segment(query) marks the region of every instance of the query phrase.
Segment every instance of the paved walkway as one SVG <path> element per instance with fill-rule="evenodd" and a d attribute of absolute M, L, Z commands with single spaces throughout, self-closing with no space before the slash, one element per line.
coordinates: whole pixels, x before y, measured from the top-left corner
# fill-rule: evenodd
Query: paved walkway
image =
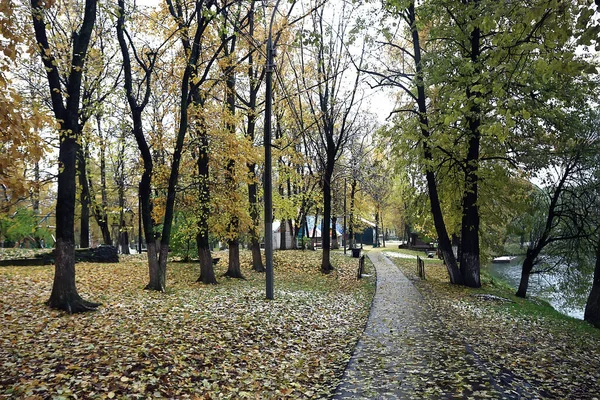
<path fill-rule="evenodd" d="M 484 395 L 491 395 L 495 398 L 511 398 L 500 391 L 488 374 L 462 340 L 453 336 L 438 319 L 432 316 L 423 298 L 414 286 L 395 265 L 380 252 L 370 251 L 367 255 L 375 266 L 377 273 L 377 288 L 367 326 L 345 371 L 342 382 L 336 391 L 335 398 L 376 399 L 464 398 L 469 397 L 480 398 Z"/>

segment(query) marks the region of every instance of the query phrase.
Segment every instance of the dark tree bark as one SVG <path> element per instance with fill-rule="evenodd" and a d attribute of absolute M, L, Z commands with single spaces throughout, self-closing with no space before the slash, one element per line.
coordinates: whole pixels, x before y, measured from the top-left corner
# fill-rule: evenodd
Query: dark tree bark
<path fill-rule="evenodd" d="M 119 139 L 121 140 L 121 145 L 119 150 L 118 169 L 116 181 L 118 189 L 119 215 L 119 246 L 121 254 L 130 254 L 129 247 L 129 237 L 127 227 L 127 223 L 125 219 L 125 136 L 123 132 L 123 136 Z"/>
<path fill-rule="evenodd" d="M 431 210 L 435 228 L 438 236 L 438 244 L 448 272 L 451 283 L 458 284 L 462 284 L 463 280 L 454 255 L 444 220 L 439 197 L 435 175 L 432 166 L 426 168 L 426 178 Z M 416 99 L 419 111 L 419 117 L 421 129 L 421 133 L 425 140 L 422 140 L 423 155 L 429 166 L 433 161 L 433 154 L 427 139 L 432 135 L 428 128 L 427 106 L 425 90 L 423 78 L 423 68 L 421 54 L 420 41 L 416 18 L 414 1 L 411 3 L 407 11 L 407 19 L 411 27 L 416 74 L 415 82 L 417 87 L 417 97 Z"/>
<path fill-rule="evenodd" d="M 209 163 L 209 158 L 208 151 L 209 147 L 208 136 L 205 125 L 204 116 L 199 116 L 200 120 L 196 122 L 198 129 L 194 132 L 198 138 L 199 142 L 197 165 L 198 171 L 198 194 L 199 212 L 197 226 L 196 240 L 198 251 L 198 255 L 200 266 L 200 275 L 197 281 L 206 284 L 217 284 L 210 248 L 208 219 L 210 211 Z M 195 105 L 203 106 L 203 99 L 201 99 L 197 90 L 193 96 Z"/>
<path fill-rule="evenodd" d="M 257 272 L 265 272 L 265 267 L 262 258 L 259 239 L 260 238 L 258 230 L 260 225 L 260 206 L 258 202 L 258 189 L 256 173 L 256 163 L 250 161 L 247 165 L 249 176 L 248 191 L 249 207 L 249 211 L 252 222 L 250 229 L 250 237 L 252 257 L 252 269 Z M 255 140 L 258 93 L 266 70 L 263 67 L 259 72 L 255 66 L 253 53 L 250 53 L 248 60 L 248 76 L 250 84 L 247 119 L 247 130 L 246 135 L 253 144 Z M 255 28 L 255 8 L 256 0 L 251 0 L 248 16 L 248 34 L 250 38 L 254 38 Z"/>
<path fill-rule="evenodd" d="M 466 88 L 466 97 L 472 105 L 466 117 L 469 136 L 467 154 L 464 164 L 465 174 L 465 185 L 462 202 L 462 213 L 461 230 L 462 250 L 460 262 L 460 268 L 464 285 L 476 288 L 481 287 L 480 276 L 480 261 L 479 238 L 480 217 L 477 203 L 478 199 L 478 185 L 479 155 L 481 134 L 480 130 L 481 122 L 481 109 L 477 101 L 480 96 L 479 92 L 471 90 L 471 85 Z M 474 70 L 474 77 L 478 77 L 480 73 L 479 60 L 481 49 L 481 35 L 479 27 L 475 27 L 471 33 L 470 42 L 470 57 Z"/>
<path fill-rule="evenodd" d="M 241 272 L 239 254 L 239 242 L 238 238 L 239 232 L 239 220 L 237 216 L 232 215 L 229 224 L 229 232 L 234 237 L 228 240 L 229 254 L 229 261 L 228 268 L 224 275 L 233 278 L 244 278 Z M 230 118 L 234 118 L 236 107 L 236 93 L 235 70 L 233 66 L 229 66 L 223 71 L 226 78 L 225 100 L 226 106 Z M 229 188 L 232 192 L 236 190 L 235 175 L 236 162 L 234 158 L 230 158 L 227 165 L 225 173 L 226 180 Z M 237 43 L 236 36 L 229 38 L 225 37 L 225 33 L 223 33 L 221 39 L 225 49 L 225 57 L 232 57 Z M 231 122 L 226 122 L 226 129 L 232 136 L 236 135 L 235 125 Z M 224 11 L 225 19 L 227 19 L 228 13 Z"/>
<path fill-rule="evenodd" d="M 38 0 L 31 0 L 32 18 L 36 40 L 39 46 L 41 58 L 46 70 L 53 112 L 60 127 L 60 135 L 58 185 L 56 212 L 56 247 L 55 270 L 52 292 L 47 303 L 50 307 L 73 313 L 95 310 L 100 304 L 83 300 L 77 292 L 75 277 L 75 247 L 74 222 L 76 183 L 76 160 L 80 145 L 79 112 L 83 67 L 96 17 L 97 0 L 86 0 L 83 15 L 83 20 L 78 32 L 73 33 L 71 68 L 66 86 L 62 88 L 57 63 L 46 34 L 45 5 Z"/>
<path fill-rule="evenodd" d="M 126 95 L 131 112 L 133 127 L 132 132 L 136 140 L 143 162 L 143 171 L 139 186 L 142 222 L 147 249 L 148 263 L 150 282 L 145 289 L 164 291 L 164 274 L 161 270 L 158 258 L 158 250 L 159 246 L 154 233 L 154 222 L 152 218 L 152 210 L 151 183 L 153 172 L 153 161 L 151 152 L 143 131 L 142 112 L 148 103 L 151 92 L 151 78 L 157 54 L 150 55 L 148 65 L 136 58 L 137 62 L 144 72 L 145 78 L 145 86 L 142 91 L 142 98 L 138 99 L 134 92 L 131 59 L 128 46 L 125 37 L 125 15 L 124 0 L 118 0 L 118 8 L 117 35 L 123 59 L 124 83 Z"/>
<path fill-rule="evenodd" d="M 586 305 L 584 315 L 584 320 L 590 323 L 600 329 L 600 237 L 596 246 L 596 259 L 593 282 L 592 281 L 592 286 Z"/>
<path fill-rule="evenodd" d="M 339 245 L 338 240 L 336 227 L 337 223 L 337 216 L 332 216 L 331 219 L 331 227 L 332 225 L 331 232 L 331 237 L 332 243 L 331 248 L 334 249 L 339 249 Z"/>
<path fill-rule="evenodd" d="M 309 247 L 311 250 L 315 250 L 316 242 L 316 233 L 318 221 L 319 214 L 319 210 L 317 209 L 316 208 L 315 216 L 315 220 L 312 232 L 311 239 Z"/>
<path fill-rule="evenodd" d="M 322 184 L 323 196 L 323 205 L 324 209 L 322 235 L 322 248 L 323 254 L 320 271 L 323 273 L 329 274 L 334 269 L 330 261 L 330 232 L 331 210 L 331 179 L 333 175 L 334 161 L 335 155 L 328 151 L 328 161 Z"/>
<path fill-rule="evenodd" d="M 572 163 L 567 165 L 563 172 L 563 175 L 559 181 L 550 200 L 548 208 L 548 212 L 544 226 L 538 237 L 532 242 L 527 250 L 526 255 L 522 267 L 521 279 L 519 285 L 516 296 L 526 298 L 529 283 L 529 279 L 538 257 L 549 243 L 557 239 L 552 237 L 552 231 L 554 226 L 556 226 L 556 221 L 559 217 L 557 210 L 560 198 L 565 188 L 568 178 L 572 173 L 577 160 Z"/>
<path fill-rule="evenodd" d="M 86 155 L 87 151 L 84 151 L 80 146 L 77 156 L 77 166 L 79 183 L 81 212 L 80 221 L 80 248 L 89 248 L 90 246 L 89 240 L 90 234 L 90 226 L 89 222 L 90 216 L 90 195 L 86 171 Z"/>
<path fill-rule="evenodd" d="M 108 207 L 108 201 L 106 181 L 106 161 L 105 150 L 106 142 L 101 127 L 101 117 L 98 113 L 96 116 L 98 131 L 101 138 L 100 149 L 100 168 L 101 190 L 101 202 L 99 205 L 95 200 L 95 191 L 91 177 L 88 174 L 88 189 L 90 194 L 90 198 L 93 204 L 92 210 L 93 208 L 94 217 L 101 231 L 103 239 L 103 244 L 107 245 L 111 245 L 112 243 L 109 226 L 108 216 L 106 211 Z"/>
<path fill-rule="evenodd" d="M 518 289 L 515 296 L 526 298 L 529 284 L 529 279 L 531 274 L 533 270 L 534 264 L 541 250 L 536 247 L 534 248 L 528 248 L 526 254 L 526 258 L 525 258 L 522 266 L 521 277 Z"/>
<path fill-rule="evenodd" d="M 355 242 L 354 223 L 354 218 L 355 198 L 357 190 L 357 181 L 354 177 L 351 183 L 350 199 L 349 222 L 349 248 L 355 248 L 356 244 Z"/>
<path fill-rule="evenodd" d="M 253 222 L 251 228 L 250 234 L 252 258 L 252 269 L 257 272 L 265 272 L 265 268 L 262 259 L 258 231 L 260 215 L 258 201 L 258 188 L 256 183 L 250 183 L 248 186 L 248 192 L 250 207 L 250 215 Z M 251 175 L 251 179 L 255 179 L 255 173 L 256 165 L 253 164 L 248 166 L 249 171 Z"/>
<path fill-rule="evenodd" d="M 286 228 L 287 224 L 287 220 L 285 219 L 281 219 L 280 222 L 280 250 L 287 250 L 287 245 L 286 236 L 287 230 Z"/>

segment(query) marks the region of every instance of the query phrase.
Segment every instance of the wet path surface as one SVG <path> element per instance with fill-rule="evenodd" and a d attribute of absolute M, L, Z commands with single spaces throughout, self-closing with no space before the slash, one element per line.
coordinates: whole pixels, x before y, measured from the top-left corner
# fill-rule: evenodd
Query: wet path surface
<path fill-rule="evenodd" d="M 434 316 L 423 298 L 414 286 L 394 264 L 381 253 L 372 251 L 367 254 L 377 270 L 377 289 L 367 326 L 348 365 L 334 398 L 391 399 L 413 399 L 429 398 L 433 399 L 474 398 L 520 398 L 519 394 L 502 389 L 465 342 L 448 330 L 440 320 Z"/>

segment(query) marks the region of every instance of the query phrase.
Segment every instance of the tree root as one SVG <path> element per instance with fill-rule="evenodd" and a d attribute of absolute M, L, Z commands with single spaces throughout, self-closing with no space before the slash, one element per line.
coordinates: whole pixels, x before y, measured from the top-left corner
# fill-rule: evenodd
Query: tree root
<path fill-rule="evenodd" d="M 98 307 L 102 305 L 101 303 L 97 303 L 84 300 L 78 296 L 74 299 L 70 300 L 55 301 L 49 300 L 45 304 L 51 308 L 65 311 L 70 314 L 82 313 L 85 312 L 96 311 Z"/>

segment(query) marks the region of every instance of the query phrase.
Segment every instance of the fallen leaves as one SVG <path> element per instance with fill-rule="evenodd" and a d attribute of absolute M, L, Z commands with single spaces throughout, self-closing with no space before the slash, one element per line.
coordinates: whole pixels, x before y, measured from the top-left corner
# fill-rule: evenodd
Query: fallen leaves
<path fill-rule="evenodd" d="M 501 390 L 503 398 L 566 398 L 589 399 L 600 397 L 600 331 L 592 328 L 584 322 L 567 317 L 548 309 L 547 305 L 539 305 L 527 300 L 517 298 L 507 289 L 484 284 L 483 289 L 472 289 L 449 284 L 445 268 L 439 261 L 426 264 L 428 280 L 423 281 L 416 278 L 416 262 L 409 260 L 395 259 L 394 261 L 407 276 L 412 277 L 431 311 L 432 317 L 439 320 L 442 325 L 440 332 L 448 332 L 472 353 L 483 370 L 488 371 L 494 390 Z M 443 371 L 448 371 L 457 360 L 449 359 Z M 471 397 L 481 398 L 478 392 L 472 392 Z"/>
<path fill-rule="evenodd" d="M 53 272 L 52 267 L 0 268 L 0 313 L 3 323 L 0 329 L 0 397 L 56 398 L 257 398 L 319 398 L 328 396 L 335 388 L 366 321 L 373 290 L 372 281 L 355 281 L 356 259 L 334 255 L 335 274 L 325 276 L 319 273 L 320 253 L 313 252 L 288 251 L 275 253 L 275 301 L 264 300 L 264 275 L 250 271 L 250 254 L 242 251 L 242 270 L 248 281 L 220 278 L 220 284 L 205 286 L 194 282 L 198 273 L 198 264 L 169 264 L 166 294 L 143 291 L 147 278 L 147 265 L 136 256 L 117 264 L 77 264 L 77 281 L 79 292 L 85 298 L 101 301 L 104 305 L 96 313 L 68 315 L 51 310 L 42 304 L 50 294 Z M 224 252 L 217 267 L 218 275 L 226 270 L 227 258 Z"/>

